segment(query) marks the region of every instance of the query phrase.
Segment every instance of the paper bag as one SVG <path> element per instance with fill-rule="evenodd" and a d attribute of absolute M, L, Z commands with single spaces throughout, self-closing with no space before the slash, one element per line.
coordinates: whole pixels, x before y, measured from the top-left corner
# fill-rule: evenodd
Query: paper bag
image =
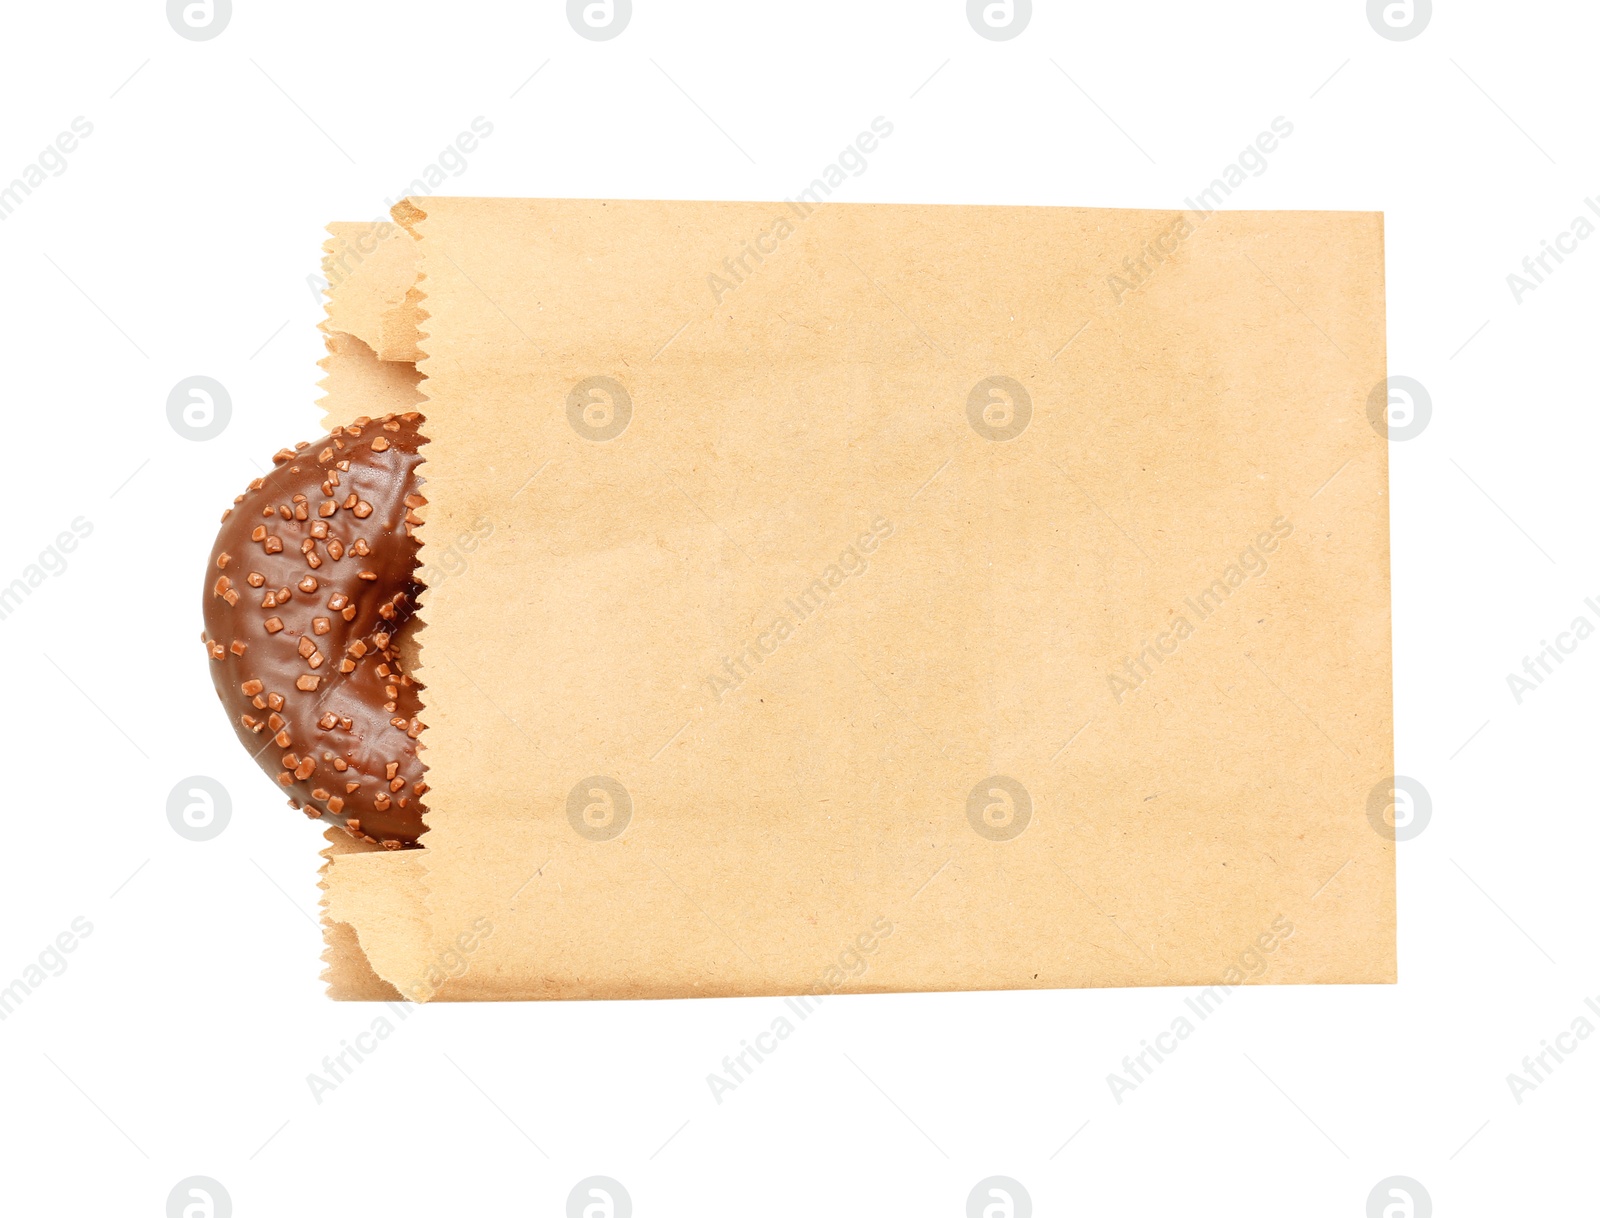
<path fill-rule="evenodd" d="M 490 999 L 670 997 L 1097 986 L 1394 981 L 1394 839 L 1372 807 L 1393 780 L 1386 448 L 1367 406 L 1385 376 L 1382 216 L 1366 213 L 1195 213 L 1085 209 L 427 198 L 400 204 L 394 225 L 335 225 L 325 250 L 328 418 L 420 408 L 428 435 L 420 645 L 430 828 L 421 850 L 371 853 L 330 830 L 324 877 L 330 992 L 338 998 Z"/>

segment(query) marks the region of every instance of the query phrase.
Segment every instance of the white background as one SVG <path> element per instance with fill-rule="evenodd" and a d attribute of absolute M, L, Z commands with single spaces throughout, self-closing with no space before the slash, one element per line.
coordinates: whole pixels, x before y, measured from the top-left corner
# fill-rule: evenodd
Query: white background
<path fill-rule="evenodd" d="M 94 131 L 0 226 L 6 377 L 1 585 L 19 576 L 75 517 L 94 531 L 0 627 L 8 811 L 0 886 L 0 986 L 19 976 L 77 916 L 94 931 L 0 1026 L 0 1145 L 6 1213 L 161 1215 L 178 1179 L 201 1173 L 224 1183 L 238 1214 L 559 1214 L 580 1177 L 614 1176 L 643 1214 L 962 1213 L 978 1179 L 1004 1173 L 1025 1185 L 1037 1213 L 1362 1214 L 1380 1178 L 1415 1177 L 1440 1215 L 1596 1212 L 1579 1165 L 1594 1158 L 1599 1036 L 1517 1104 L 1505 1077 L 1600 997 L 1595 930 L 1595 639 L 1518 706 L 1505 676 L 1580 613 L 1596 623 L 1594 318 L 1600 241 L 1586 242 L 1519 305 L 1505 279 L 1600 194 L 1591 58 L 1600 12 L 1585 4 L 1445 3 L 1414 41 L 1381 39 L 1359 3 L 1043 3 L 1014 40 L 980 39 L 957 1 L 764 3 L 641 1 L 615 41 L 580 39 L 555 0 L 431 4 L 241 0 L 214 41 L 180 39 L 157 0 L 5 6 L 0 183 L 20 174 L 79 115 Z M 327 220 L 373 218 L 478 115 L 495 129 L 443 191 L 454 194 L 772 199 L 794 194 L 879 114 L 896 129 L 837 197 L 861 200 L 1177 207 L 1282 115 L 1295 130 L 1229 206 L 1386 212 L 1390 371 L 1426 385 L 1434 413 L 1423 435 L 1392 447 L 1397 766 L 1432 793 L 1432 822 L 1399 848 L 1400 985 L 1245 989 L 1119 1106 L 1105 1076 L 1182 1010 L 1183 990 L 862 997 L 833 1001 L 719 1107 L 704 1078 L 781 1010 L 778 1000 L 426 1007 L 318 1105 L 305 1078 L 375 1013 L 325 1000 L 318 979 L 317 834 L 249 762 L 214 704 L 199 638 L 201 569 L 220 511 L 281 445 L 316 434 L 320 305 L 308 285 Z M 233 822 L 215 841 L 191 843 L 168 827 L 167 793 L 190 774 L 212 775 L 233 794 Z M 207 443 L 181 438 L 165 418 L 168 389 L 194 373 L 215 377 L 232 392 L 232 423 Z"/>

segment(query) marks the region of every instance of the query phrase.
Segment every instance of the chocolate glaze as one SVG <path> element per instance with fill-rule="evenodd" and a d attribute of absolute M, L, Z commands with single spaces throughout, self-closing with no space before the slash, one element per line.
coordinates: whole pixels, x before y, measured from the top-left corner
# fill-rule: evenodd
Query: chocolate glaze
<path fill-rule="evenodd" d="M 290 794 L 290 803 L 311 818 L 338 824 L 356 837 L 393 849 L 416 844 L 424 828 L 425 769 L 419 757 L 420 690 L 402 670 L 396 640 L 413 615 L 420 586 L 416 581 L 418 484 L 421 415 L 413 413 L 361 419 L 315 442 L 277 453 L 273 472 L 254 481 L 225 514 L 207 569 L 204 597 L 205 640 L 214 685 L 242 744 Z"/>

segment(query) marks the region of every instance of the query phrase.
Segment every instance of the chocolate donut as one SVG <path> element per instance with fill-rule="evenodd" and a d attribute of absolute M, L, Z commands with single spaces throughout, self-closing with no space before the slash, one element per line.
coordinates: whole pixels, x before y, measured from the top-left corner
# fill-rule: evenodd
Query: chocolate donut
<path fill-rule="evenodd" d="M 424 830 L 425 769 L 419 757 L 420 689 L 402 669 L 397 644 L 416 607 L 419 507 L 420 415 L 414 412 L 356 421 L 320 440 L 277 452 L 272 473 L 253 481 L 224 513 L 205 577 L 203 634 L 214 685 L 240 740 L 262 767 L 290 792 L 290 804 L 310 817 L 340 825 L 354 836 L 392 850 L 416 844 Z"/>

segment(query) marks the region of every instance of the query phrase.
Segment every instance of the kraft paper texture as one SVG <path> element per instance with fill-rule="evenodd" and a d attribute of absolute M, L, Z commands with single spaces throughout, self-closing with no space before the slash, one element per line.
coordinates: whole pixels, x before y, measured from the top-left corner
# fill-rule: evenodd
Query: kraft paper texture
<path fill-rule="evenodd" d="M 426 413 L 425 598 L 413 644 L 426 699 L 429 829 L 423 851 L 371 852 L 332 829 L 323 869 L 329 993 L 338 998 L 488 999 L 617 998 L 1148 985 L 1394 981 L 1394 852 L 1369 803 L 1393 776 L 1386 440 L 1368 419 L 1368 399 L 1386 377 L 1381 214 L 425 198 L 400 204 L 393 223 L 332 225 L 325 250 L 328 420 L 414 407 Z"/>

